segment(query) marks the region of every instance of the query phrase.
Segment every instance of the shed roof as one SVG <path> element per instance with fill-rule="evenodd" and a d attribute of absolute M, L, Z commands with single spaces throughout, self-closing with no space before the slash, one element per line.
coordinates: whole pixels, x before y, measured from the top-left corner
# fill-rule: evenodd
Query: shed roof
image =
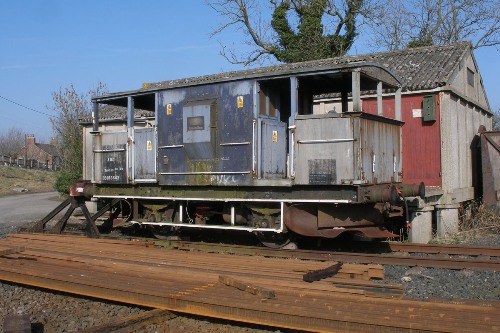
<path fill-rule="evenodd" d="M 445 85 L 460 62 L 471 49 L 471 42 L 458 42 L 450 45 L 431 46 L 385 52 L 372 53 L 361 55 L 344 56 L 304 62 L 285 64 L 246 70 L 220 73 L 216 74 L 144 84 L 142 88 L 134 91 L 115 93 L 94 98 L 94 100 L 100 102 L 105 100 L 133 94 L 146 94 L 154 91 L 185 86 L 206 84 L 250 78 L 269 77 L 290 74 L 353 68 L 360 66 L 368 69 L 386 69 L 389 76 L 394 75 L 401 84 L 403 91 L 414 91 L 432 89 Z"/>
<path fill-rule="evenodd" d="M 432 46 L 415 48 L 395 51 L 375 53 L 365 55 L 346 57 L 352 59 L 359 58 L 376 62 L 394 72 L 400 79 L 402 83 L 404 91 L 415 91 L 429 89 L 433 89 L 447 84 L 452 74 L 466 54 L 471 51 L 471 42 L 458 42 L 450 45 Z"/>
<path fill-rule="evenodd" d="M 164 81 L 147 85 L 147 88 L 169 88 L 183 82 L 189 82 L 196 84 L 206 83 L 220 80 L 224 78 L 237 78 L 252 74 L 261 74 L 290 71 L 291 72 L 304 69 L 319 70 L 344 66 L 371 63 L 380 65 L 396 75 L 402 84 L 403 90 L 413 90 L 432 89 L 446 84 L 454 70 L 467 52 L 471 50 L 471 42 L 458 42 L 450 45 L 432 46 L 415 48 L 385 52 L 371 53 L 363 55 L 344 56 L 326 59 L 266 67 L 250 70 L 231 72 L 185 79 Z"/>

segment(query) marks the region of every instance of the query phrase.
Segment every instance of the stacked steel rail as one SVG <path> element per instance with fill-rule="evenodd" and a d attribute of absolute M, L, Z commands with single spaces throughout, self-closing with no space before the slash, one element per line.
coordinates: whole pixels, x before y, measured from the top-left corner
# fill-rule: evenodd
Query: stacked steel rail
<path fill-rule="evenodd" d="M 498 302 L 455 304 L 415 301 L 383 297 L 370 297 L 370 294 L 357 291 L 348 292 L 344 289 L 336 287 L 327 279 L 311 283 L 303 282 L 302 275 L 312 270 L 324 269 L 332 263 L 297 260 L 216 254 L 160 249 L 150 243 L 93 239 L 55 235 L 36 235 L 25 234 L 10 236 L 0 242 L 0 279 L 55 290 L 144 306 L 244 322 L 309 331 L 392 332 L 480 332 L 495 331 L 500 328 L 499 307 Z M 270 298 L 250 293 L 220 282 L 222 276 L 272 291 L 276 297 Z"/>

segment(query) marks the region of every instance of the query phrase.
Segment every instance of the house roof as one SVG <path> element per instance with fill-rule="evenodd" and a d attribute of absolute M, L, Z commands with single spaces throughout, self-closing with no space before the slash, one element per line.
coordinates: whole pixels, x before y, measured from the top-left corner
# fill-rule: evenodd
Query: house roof
<path fill-rule="evenodd" d="M 45 144 L 35 143 L 36 146 L 44 151 L 49 154 L 55 157 L 60 155 L 59 154 L 57 147 L 54 145 L 49 144 Z"/>
<path fill-rule="evenodd" d="M 99 122 L 106 121 L 126 121 L 127 117 L 127 109 L 126 107 L 111 105 L 104 105 L 99 108 Z M 135 108 L 134 111 L 134 115 L 135 119 L 142 118 L 154 118 L 155 116 L 154 112 Z M 84 124 L 92 122 L 92 118 L 91 114 L 87 114 L 80 119 L 80 123 Z"/>

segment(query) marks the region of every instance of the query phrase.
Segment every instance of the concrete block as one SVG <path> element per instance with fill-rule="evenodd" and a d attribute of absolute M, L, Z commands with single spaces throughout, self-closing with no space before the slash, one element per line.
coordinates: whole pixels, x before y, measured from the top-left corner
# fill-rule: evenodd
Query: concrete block
<path fill-rule="evenodd" d="M 437 205 L 436 208 L 436 228 L 437 236 L 444 238 L 451 236 L 459 231 L 459 205 Z"/>
<path fill-rule="evenodd" d="M 411 228 L 409 229 L 408 236 L 410 242 L 417 243 L 425 244 L 429 242 L 432 238 L 432 213 L 435 207 L 430 206 L 421 208 L 410 211 L 410 218 Z"/>
<path fill-rule="evenodd" d="M 89 212 L 91 215 L 96 213 L 98 211 L 97 208 L 97 201 L 93 200 L 89 201 L 88 201 L 85 203 Z"/>

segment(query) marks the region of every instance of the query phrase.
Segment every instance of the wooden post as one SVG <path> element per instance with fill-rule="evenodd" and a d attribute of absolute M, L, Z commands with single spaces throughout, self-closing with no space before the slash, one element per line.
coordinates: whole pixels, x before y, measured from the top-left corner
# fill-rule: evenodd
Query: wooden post
<path fill-rule="evenodd" d="M 401 99 L 401 87 L 399 87 L 396 92 L 395 97 L 395 114 L 396 120 L 402 121 Z"/>
<path fill-rule="evenodd" d="M 361 112 L 361 108 L 360 87 L 360 72 L 358 71 L 353 71 L 352 74 L 352 94 L 353 108 L 353 112 Z"/>
<path fill-rule="evenodd" d="M 377 108 L 378 114 L 379 116 L 383 116 L 383 105 L 382 96 L 383 90 L 382 83 L 380 80 L 377 84 Z"/>
<path fill-rule="evenodd" d="M 93 102 L 92 107 L 92 114 L 93 130 L 94 132 L 98 132 L 99 130 L 99 107 L 97 102 Z"/>

